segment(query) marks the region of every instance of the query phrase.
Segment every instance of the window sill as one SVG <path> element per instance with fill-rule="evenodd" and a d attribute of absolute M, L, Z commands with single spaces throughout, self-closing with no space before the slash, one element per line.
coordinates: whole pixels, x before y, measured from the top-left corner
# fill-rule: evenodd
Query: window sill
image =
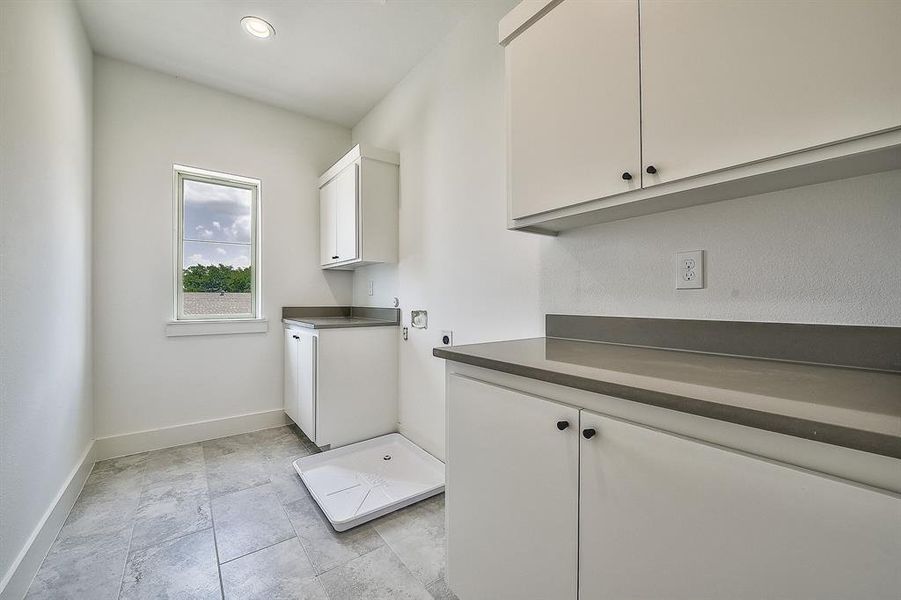
<path fill-rule="evenodd" d="M 268 329 L 268 319 L 222 319 L 218 320 L 170 321 L 166 324 L 166 337 L 212 335 L 266 333 Z"/>

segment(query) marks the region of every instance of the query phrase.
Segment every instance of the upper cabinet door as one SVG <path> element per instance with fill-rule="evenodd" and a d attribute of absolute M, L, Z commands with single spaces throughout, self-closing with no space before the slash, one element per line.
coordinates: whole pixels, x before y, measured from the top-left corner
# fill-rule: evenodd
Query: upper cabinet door
<path fill-rule="evenodd" d="M 336 246 L 337 262 L 357 259 L 359 255 L 358 236 L 359 197 L 358 190 L 358 164 L 353 164 L 348 167 L 335 178 L 336 230 Z"/>
<path fill-rule="evenodd" d="M 336 221 L 336 180 L 332 179 L 320 188 L 320 240 L 321 262 L 323 266 L 336 262 L 337 258 Z"/>
<path fill-rule="evenodd" d="M 511 216 L 518 218 L 623 192 L 640 187 L 640 117 L 638 0 L 587 1 L 565 0 L 511 40 L 506 49 L 506 63 L 508 106 L 508 158 Z"/>
<path fill-rule="evenodd" d="M 642 154 L 645 168 L 654 167 L 658 173 L 644 176 L 644 187 L 726 168 L 901 126 L 901 2 L 872 0 L 764 1 L 730 0 L 695 0 L 687 3 L 668 0 L 641 0 Z"/>

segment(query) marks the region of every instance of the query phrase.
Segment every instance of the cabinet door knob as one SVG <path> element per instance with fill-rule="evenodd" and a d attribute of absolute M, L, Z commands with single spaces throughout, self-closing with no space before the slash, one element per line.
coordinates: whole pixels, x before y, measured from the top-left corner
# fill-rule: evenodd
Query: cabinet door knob
<path fill-rule="evenodd" d="M 646 172 L 649 174 L 656 174 L 657 172 L 657 170 L 655 166 L 651 165 L 646 168 Z"/>
<path fill-rule="evenodd" d="M 330 258 L 334 259 L 338 259 L 340 257 L 336 255 L 337 256 L 333 256 Z"/>
<path fill-rule="evenodd" d="M 628 181 L 632 179 L 632 177 L 631 173 L 627 172 L 624 172 L 622 175 L 622 179 Z"/>
<path fill-rule="evenodd" d="M 569 426 L 569 422 L 564 420 L 561 420 L 556 423 L 557 428 L 562 431 L 568 428 Z"/>
<path fill-rule="evenodd" d="M 590 439 L 596 435 L 596 430 L 592 428 L 588 428 L 583 430 L 582 434 L 585 439 Z"/>

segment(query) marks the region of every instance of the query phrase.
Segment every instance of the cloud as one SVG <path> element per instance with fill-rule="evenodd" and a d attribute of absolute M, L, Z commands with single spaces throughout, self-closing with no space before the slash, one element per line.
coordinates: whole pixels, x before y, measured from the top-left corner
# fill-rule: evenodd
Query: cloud
<path fill-rule="evenodd" d="M 186 266 L 195 265 L 200 265 L 209 266 L 213 264 L 212 262 L 207 259 L 201 254 L 197 253 L 190 256 L 185 259 Z"/>
<path fill-rule="evenodd" d="M 212 221 L 212 223 L 213 227 L 217 230 L 221 230 L 221 225 L 219 221 Z"/>
<path fill-rule="evenodd" d="M 200 238 L 208 239 L 212 237 L 213 233 L 212 231 L 206 228 L 202 225 L 195 226 L 195 231 Z"/>
<path fill-rule="evenodd" d="M 217 247 L 216 250 L 217 253 L 221 255 L 225 255 L 227 254 L 226 250 L 220 247 Z"/>
<path fill-rule="evenodd" d="M 233 258 L 230 262 L 231 266 L 238 268 L 244 268 L 250 266 L 250 258 L 246 256 L 238 256 Z"/>

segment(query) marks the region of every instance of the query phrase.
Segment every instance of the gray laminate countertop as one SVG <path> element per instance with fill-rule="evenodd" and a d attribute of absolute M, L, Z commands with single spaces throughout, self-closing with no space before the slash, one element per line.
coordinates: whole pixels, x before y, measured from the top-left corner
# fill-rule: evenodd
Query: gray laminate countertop
<path fill-rule="evenodd" d="M 370 318 L 351 316 L 320 316 L 318 317 L 305 317 L 283 318 L 283 323 L 300 327 L 314 329 L 326 329 L 343 328 L 397 326 L 397 322 L 393 320 Z"/>
<path fill-rule="evenodd" d="M 433 353 L 436 357 L 593 392 L 771 431 L 894 457 L 901 458 L 901 374 L 860 369 L 619 345 L 600 342 L 552 338 L 534 338 L 521 340 L 435 348 Z"/>

